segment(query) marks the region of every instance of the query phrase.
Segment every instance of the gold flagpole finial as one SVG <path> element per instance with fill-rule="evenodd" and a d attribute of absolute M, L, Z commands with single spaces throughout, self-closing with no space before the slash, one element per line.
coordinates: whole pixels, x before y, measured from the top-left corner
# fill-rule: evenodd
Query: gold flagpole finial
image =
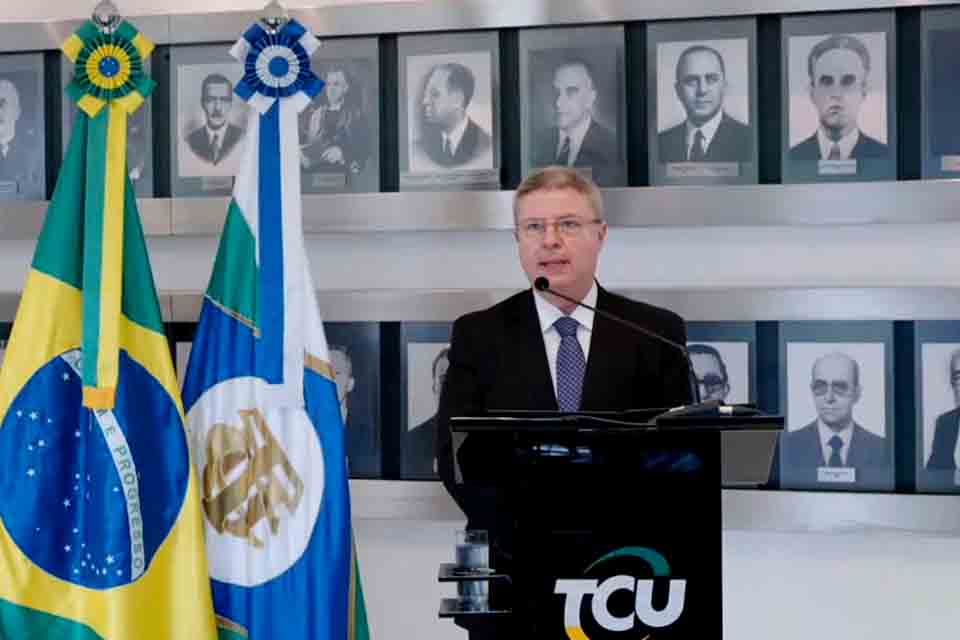
<path fill-rule="evenodd" d="M 110 0 L 100 0 L 94 9 L 91 18 L 92 21 L 102 33 L 109 34 L 113 32 L 119 27 L 121 20 L 120 12 L 117 6 Z"/>
<path fill-rule="evenodd" d="M 269 33 L 277 33 L 289 19 L 285 7 L 277 0 L 271 0 L 264 8 L 262 16 L 260 20 Z"/>

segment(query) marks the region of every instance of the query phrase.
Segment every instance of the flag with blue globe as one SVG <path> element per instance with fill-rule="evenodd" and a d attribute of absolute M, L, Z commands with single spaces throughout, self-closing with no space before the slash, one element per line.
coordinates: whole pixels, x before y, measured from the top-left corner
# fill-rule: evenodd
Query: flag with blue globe
<path fill-rule="evenodd" d="M 353 543 L 344 434 L 336 387 L 303 239 L 297 118 L 324 85 L 310 70 L 310 57 L 320 43 L 294 19 L 274 31 L 254 24 L 233 47 L 230 53 L 244 65 L 244 75 L 234 92 L 249 103 L 246 140 L 211 279 L 207 288 L 185 378 L 183 397 L 201 489 L 212 590 L 222 638 L 278 640 L 348 640 L 369 638 Z"/>

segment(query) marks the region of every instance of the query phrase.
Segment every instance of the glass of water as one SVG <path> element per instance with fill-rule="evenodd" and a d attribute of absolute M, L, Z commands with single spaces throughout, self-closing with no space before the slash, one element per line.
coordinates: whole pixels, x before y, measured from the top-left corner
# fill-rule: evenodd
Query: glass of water
<path fill-rule="evenodd" d="M 487 530 L 457 530 L 455 548 L 455 568 L 464 573 L 471 572 L 489 572 L 489 547 Z M 463 610 L 474 611 L 484 610 L 488 605 L 488 580 L 464 580 L 457 583 L 459 604 Z"/>

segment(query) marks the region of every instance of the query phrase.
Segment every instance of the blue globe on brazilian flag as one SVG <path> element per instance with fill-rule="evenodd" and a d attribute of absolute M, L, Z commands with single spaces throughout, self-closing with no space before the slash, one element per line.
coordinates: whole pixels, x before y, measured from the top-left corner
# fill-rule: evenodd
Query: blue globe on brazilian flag
<path fill-rule="evenodd" d="M 133 191 L 126 169 L 126 121 L 154 87 L 141 66 L 153 46 L 127 22 L 107 35 L 88 22 L 62 46 L 76 68 L 68 91 L 82 113 L 75 121 L 68 150 L 34 255 L 0 375 L 0 638 L 147 640 L 217 638 L 207 571 L 196 477 L 192 471 L 181 403 Z"/>

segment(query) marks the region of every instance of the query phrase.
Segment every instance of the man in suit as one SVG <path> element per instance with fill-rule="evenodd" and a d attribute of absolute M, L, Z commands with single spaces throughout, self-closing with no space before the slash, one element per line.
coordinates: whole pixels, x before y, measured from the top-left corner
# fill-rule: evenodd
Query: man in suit
<path fill-rule="evenodd" d="M 229 117 L 233 104 L 233 86 L 230 80 L 221 74 L 215 73 L 204 77 L 201 88 L 201 106 L 205 119 L 205 125 L 188 134 L 187 143 L 195 155 L 209 164 L 218 165 L 229 155 L 243 137 L 243 129 L 229 122 Z"/>
<path fill-rule="evenodd" d="M 727 84 L 724 59 L 716 49 L 702 45 L 694 45 L 683 51 L 676 66 L 675 92 L 687 115 L 685 121 L 658 134 L 659 157 L 662 163 L 691 162 L 749 162 L 752 158 L 752 134 L 749 127 L 728 115 L 723 109 L 723 105 Z"/>
<path fill-rule="evenodd" d="M 817 358 L 812 368 L 811 390 L 818 418 L 800 429 L 782 435 L 783 459 L 783 474 L 787 485 L 807 485 L 817 482 L 819 467 L 855 469 L 856 483 L 871 483 L 892 473 L 890 454 L 886 439 L 865 429 L 853 419 L 853 409 L 861 397 L 859 364 L 845 353 L 833 352 Z"/>
<path fill-rule="evenodd" d="M 404 449 L 404 474 L 408 476 L 417 476 L 432 475 L 437 472 L 436 463 L 436 413 L 407 432 Z M 449 366 L 449 348 L 445 347 L 435 357 L 432 364 L 432 389 L 438 403 Z"/>
<path fill-rule="evenodd" d="M 492 146 L 491 136 L 466 114 L 475 92 L 475 80 L 472 71 L 465 66 L 457 63 L 445 63 L 434 67 L 430 72 L 421 103 L 422 109 L 422 137 L 419 141 L 420 148 L 434 163 L 443 167 L 460 167 L 491 152 Z"/>
<path fill-rule="evenodd" d="M 593 119 L 597 96 L 592 74 L 586 63 L 579 61 L 570 61 L 562 64 L 555 70 L 553 82 L 554 94 L 555 126 L 541 133 L 536 146 L 537 150 L 534 166 L 542 167 L 551 165 L 577 167 L 595 167 L 617 163 L 618 145 L 614 132 Z"/>
<path fill-rule="evenodd" d="M 696 379 L 700 389 L 701 401 L 717 400 L 725 403 L 730 391 L 729 379 L 726 366 L 719 352 L 715 347 L 705 344 L 690 344 L 688 348 Z"/>
<path fill-rule="evenodd" d="M 950 382 L 954 397 L 955 408 L 943 413 L 936 419 L 934 436 L 931 455 L 926 466 L 927 471 L 955 471 L 957 467 L 957 451 L 958 431 L 960 431 L 960 348 L 951 354 L 949 368 Z"/>
<path fill-rule="evenodd" d="M 789 158 L 794 161 L 843 160 L 888 157 L 887 145 L 861 132 L 858 121 L 861 108 L 869 93 L 870 55 L 862 41 L 851 35 L 832 35 L 815 45 L 808 56 L 809 95 L 818 113 L 820 126 L 811 136 L 789 150 Z"/>
<path fill-rule="evenodd" d="M 37 151 L 39 147 L 35 133 L 23 127 L 18 132 L 18 122 L 22 114 L 20 94 L 15 84 L 6 77 L 0 80 L 0 198 L 7 199 L 42 198 L 42 169 Z"/>
<path fill-rule="evenodd" d="M 683 405 L 689 401 L 688 367 L 681 353 L 663 343 L 553 295 L 527 289 L 487 309 L 462 316 L 453 325 L 448 368 L 437 416 L 438 471 L 447 489 L 468 517 L 468 527 L 491 530 L 491 558 L 495 567 L 509 562 L 511 526 L 508 511 L 483 488 L 502 476 L 507 459 L 499 443 L 466 437 L 455 457 L 465 482 L 456 482 L 451 417 L 517 409 L 560 411 L 620 410 Z M 565 296 L 631 321 L 680 344 L 685 344 L 685 322 L 673 312 L 612 294 L 598 285 L 595 276 L 599 256 L 608 235 L 600 192 L 595 183 L 568 167 L 547 167 L 528 176 L 516 191 L 514 202 L 515 234 L 521 266 L 531 284 L 537 277 L 548 277 L 551 288 Z M 471 638 L 487 637 L 473 632 Z"/>

